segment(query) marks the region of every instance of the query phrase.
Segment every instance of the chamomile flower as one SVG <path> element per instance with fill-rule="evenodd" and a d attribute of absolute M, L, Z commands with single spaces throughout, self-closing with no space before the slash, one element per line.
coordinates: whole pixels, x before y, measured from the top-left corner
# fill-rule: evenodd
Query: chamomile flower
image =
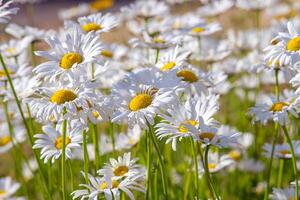
<path fill-rule="evenodd" d="M 30 39 L 28 38 L 22 38 L 24 39 L 16 40 L 10 40 L 6 43 L 2 44 L 0 47 L 0 49 L 2 53 L 5 57 L 16 57 L 18 56 L 26 50 L 30 43 Z"/>
<path fill-rule="evenodd" d="M 51 159 L 52 164 L 53 163 L 60 157 L 62 153 L 63 143 L 63 137 L 61 131 L 61 126 L 56 126 L 58 127 L 54 128 L 48 125 L 42 127 L 44 133 L 38 134 L 33 135 L 36 139 L 35 143 L 33 147 L 35 149 L 41 149 L 41 159 L 44 159 L 45 164 L 46 163 Z M 67 160 L 72 158 L 72 149 L 77 148 L 81 148 L 81 143 L 83 142 L 82 137 L 81 131 L 75 128 L 73 129 L 69 127 L 68 126 L 68 131 L 66 132 L 65 143 L 65 151 Z"/>
<path fill-rule="evenodd" d="M 189 29 L 182 31 L 187 31 L 187 34 L 194 37 L 198 37 L 207 36 L 215 33 L 222 30 L 222 28 L 219 23 L 212 23 L 206 24 L 201 23 L 201 24 L 194 25 L 194 26 L 189 28 Z"/>
<path fill-rule="evenodd" d="M 141 87 L 143 88 L 138 88 L 130 90 L 118 90 L 116 97 L 116 101 L 117 109 L 113 116 L 112 121 L 115 122 L 119 122 L 122 120 L 127 120 L 129 127 L 133 127 L 133 125 L 138 124 L 143 128 L 147 126 L 147 121 L 152 125 L 154 122 L 154 118 L 157 113 L 159 109 L 163 109 L 163 107 L 172 102 L 174 98 L 173 97 L 173 91 L 168 91 L 158 90 L 153 87 Z"/>
<path fill-rule="evenodd" d="M 274 152 L 274 156 L 275 158 L 284 159 L 290 159 L 292 158 L 292 154 L 290 150 L 289 144 L 285 143 L 283 144 L 279 144 L 275 145 Z M 300 142 L 298 141 L 292 141 L 292 145 L 296 156 L 299 156 L 300 154 Z M 272 145 L 270 144 L 266 144 L 263 146 L 264 152 L 265 150 L 264 155 L 267 156 L 269 158 L 271 157 Z"/>
<path fill-rule="evenodd" d="M 26 139 L 25 133 L 25 128 L 22 126 L 24 125 L 14 124 L 13 131 L 14 131 L 12 136 L 11 134 L 10 136 L 9 129 L 6 123 L 0 123 L 0 154 L 2 154 L 10 150 L 13 146 L 13 144 L 24 142 Z"/>
<path fill-rule="evenodd" d="M 11 0 L 3 3 L 3 0 L 0 0 L 0 23 L 2 24 L 6 24 L 11 19 L 11 15 L 12 15 L 16 14 L 19 9 L 20 8 L 10 8 L 10 5 L 14 2 Z"/>
<path fill-rule="evenodd" d="M 51 119 L 57 121 L 63 117 L 68 118 L 78 118 L 78 114 L 80 111 L 84 111 L 86 115 L 93 111 L 95 99 L 97 98 L 95 94 L 92 90 L 94 88 L 93 84 L 84 84 L 76 86 L 52 87 L 43 87 L 37 88 L 36 96 L 31 97 L 26 100 L 31 109 L 33 115 L 39 119 L 44 120 L 49 120 Z M 63 112 L 65 108 L 65 113 Z"/>
<path fill-rule="evenodd" d="M 64 33 L 65 39 L 60 39 L 56 36 L 47 37 L 46 41 L 50 46 L 51 49 L 48 51 L 37 51 L 36 55 L 44 57 L 50 60 L 37 66 L 34 71 L 39 79 L 43 77 L 53 82 L 57 80 L 65 80 L 66 78 L 71 81 L 78 78 L 80 72 L 84 71 L 87 64 L 96 63 L 96 57 L 100 54 L 101 50 L 101 45 L 99 42 L 99 37 L 92 32 L 84 35 L 76 28 L 70 30 L 70 33 L 66 32 Z"/>
<path fill-rule="evenodd" d="M 118 23 L 116 17 L 115 17 L 109 13 L 108 13 L 104 15 L 101 13 L 96 13 L 98 14 L 94 14 L 87 16 L 78 18 L 78 21 L 81 28 L 83 32 L 87 33 L 93 31 L 97 33 L 107 32 L 118 25 Z"/>
<path fill-rule="evenodd" d="M 144 179 L 145 174 L 140 174 L 134 176 L 128 177 L 122 180 L 116 180 L 111 177 L 101 177 L 103 178 L 90 176 L 89 174 L 88 180 L 89 178 L 89 184 L 79 184 L 86 189 L 77 190 L 73 192 L 72 193 L 73 199 L 79 199 L 77 198 L 93 200 L 96 199 L 102 195 L 104 195 L 106 199 L 110 200 L 113 199 L 119 199 L 121 191 L 125 193 L 131 200 L 135 199 L 133 194 L 130 190 L 134 190 L 145 193 L 145 189 L 144 187 L 141 183 Z"/>
<path fill-rule="evenodd" d="M 295 198 L 295 188 L 291 187 L 283 189 L 276 188 L 273 188 L 273 190 L 271 198 L 274 200 L 290 200 Z"/>
<path fill-rule="evenodd" d="M 217 121 L 212 116 L 219 110 L 218 96 L 213 95 L 206 98 L 200 98 L 196 99 L 194 98 L 190 98 L 184 103 L 178 103 L 171 106 L 164 111 L 160 115 L 164 120 L 155 126 L 157 127 L 156 134 L 160 140 L 161 139 L 167 137 L 166 143 L 172 142 L 172 146 L 173 150 L 176 150 L 176 146 L 177 140 L 181 140 L 186 137 L 195 137 L 189 130 L 187 126 L 188 125 L 194 126 L 198 126 L 201 122 L 213 126 L 217 126 Z"/>
<path fill-rule="evenodd" d="M 297 31 L 292 23 L 293 22 L 288 22 L 287 25 L 288 32 L 282 32 L 278 33 L 278 36 L 272 41 L 276 41 L 275 45 L 270 45 L 264 49 L 265 53 L 265 60 L 269 63 L 273 63 L 271 64 L 276 65 L 278 63 L 280 65 L 292 65 L 300 61 L 300 55 L 299 57 L 300 47 L 300 35 Z"/>
<path fill-rule="evenodd" d="M 288 115 L 288 114 L 292 114 L 293 116 L 298 117 L 298 105 L 299 103 L 298 96 L 294 94 L 294 95 L 285 98 L 281 98 L 278 102 L 275 98 L 270 97 L 266 99 L 264 103 L 256 104 L 256 106 L 251 108 L 250 109 L 249 114 L 254 117 L 253 118 L 253 122 L 258 121 L 264 124 L 265 124 L 270 120 L 274 120 L 272 121 L 277 122 L 283 125 L 287 124 L 289 122 Z"/>
<path fill-rule="evenodd" d="M 4 178 L 0 178 L 0 199 L 5 199 L 3 200 L 10 199 L 16 199 L 13 197 L 14 195 L 20 187 L 20 184 L 14 181 L 13 181 L 11 177 L 2 177 Z"/>
<path fill-rule="evenodd" d="M 116 139 L 115 144 L 117 150 L 127 150 L 131 148 L 137 144 L 140 140 L 142 136 L 142 129 L 137 125 L 135 125 L 132 129 L 128 129 L 128 131 L 127 133 L 123 133 L 123 132 L 117 135 Z"/>
<path fill-rule="evenodd" d="M 198 9 L 197 8 L 197 13 L 201 16 L 205 17 L 216 16 L 221 14 L 224 13 L 230 9 L 234 6 L 234 1 L 232 0 L 216 0 L 218 1 L 213 1 L 210 3 L 206 4 Z"/>
<path fill-rule="evenodd" d="M 105 164 L 105 166 L 101 169 L 97 171 L 98 174 L 105 177 L 107 176 L 115 178 L 117 180 L 127 177 L 133 176 L 141 173 L 141 167 L 137 164 L 135 163 L 139 160 L 137 158 L 133 159 L 131 159 L 131 153 L 129 152 L 130 153 L 126 153 L 122 156 L 119 156 L 117 160 L 115 159 L 110 159 L 110 162 Z"/>

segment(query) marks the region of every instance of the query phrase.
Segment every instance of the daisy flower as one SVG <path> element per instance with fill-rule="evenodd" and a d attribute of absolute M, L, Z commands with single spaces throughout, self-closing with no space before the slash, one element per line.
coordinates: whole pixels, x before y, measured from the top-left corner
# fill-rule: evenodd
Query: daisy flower
<path fill-rule="evenodd" d="M 12 57 L 16 57 L 20 55 L 25 51 L 26 51 L 31 41 L 30 38 L 26 37 L 24 38 L 19 40 L 15 40 L 13 39 L 8 41 L 8 42 L 1 45 L 0 48 L 1 51 L 4 56 L 9 58 Z"/>
<path fill-rule="evenodd" d="M 98 14 L 93 14 L 91 15 L 78 18 L 78 21 L 83 32 L 87 33 L 93 31 L 97 33 L 107 32 L 118 25 L 118 23 L 116 17 L 115 17 L 109 13 L 108 13 L 104 15 L 101 13 L 96 13 Z"/>
<path fill-rule="evenodd" d="M 4 178 L 0 178 L 0 199 L 15 199 L 12 196 L 15 194 L 20 187 L 20 184 L 14 181 L 13 181 L 11 177 L 2 177 Z"/>
<path fill-rule="evenodd" d="M 1 24 L 5 24 L 8 23 L 8 22 L 11 18 L 10 14 L 11 15 L 16 14 L 19 9 L 20 8 L 9 8 L 10 6 L 13 2 L 12 0 L 10 1 L 4 2 L 3 4 L 3 0 L 0 0 L 0 22 Z"/>
<path fill-rule="evenodd" d="M 37 66 L 33 71 L 37 73 L 37 77 L 40 78 L 44 77 L 52 82 L 56 81 L 57 79 L 62 80 L 66 78 L 71 81 L 78 78 L 80 72 L 82 72 L 87 66 L 87 64 L 96 63 L 96 58 L 101 52 L 101 45 L 99 42 L 99 37 L 92 32 L 85 34 L 81 34 L 77 28 L 70 30 L 71 33 L 65 32 L 64 34 L 65 38 L 62 40 L 55 36 L 47 37 L 46 42 L 50 45 L 51 49 L 48 51 L 37 51 L 36 55 L 49 59 L 50 60 Z"/>
<path fill-rule="evenodd" d="M 298 111 L 299 103 L 298 96 L 294 94 L 291 94 L 293 95 L 283 98 L 281 98 L 278 102 L 275 98 L 271 97 L 268 97 L 265 101 L 264 103 L 256 104 L 256 106 L 251 108 L 250 109 L 249 114 L 254 117 L 253 118 L 253 122 L 258 121 L 264 124 L 265 124 L 270 120 L 274 120 L 272 121 L 277 122 L 283 125 L 287 124 L 289 122 L 288 115 L 288 114 L 292 114 L 294 117 L 298 117 Z"/>
<path fill-rule="evenodd" d="M 290 149 L 289 144 L 285 143 L 283 144 L 279 144 L 275 145 L 274 150 L 274 156 L 275 158 L 284 159 L 291 159 L 292 157 L 292 155 Z M 266 144 L 263 146 L 264 154 L 265 156 L 269 158 L 271 157 L 272 145 L 270 144 Z M 300 141 L 292 141 L 292 145 L 296 156 L 299 156 L 300 154 Z"/>
<path fill-rule="evenodd" d="M 98 175 L 106 177 L 107 176 L 112 177 L 117 180 L 121 179 L 125 177 L 130 177 L 141 173 L 141 167 L 137 164 L 135 163 L 139 160 L 137 158 L 133 159 L 131 159 L 131 153 L 129 152 L 130 153 L 125 153 L 123 156 L 119 156 L 117 160 L 115 159 L 110 159 L 110 163 L 106 163 L 104 167 L 101 169 L 97 171 Z"/>
<path fill-rule="evenodd" d="M 268 7 L 270 7 L 275 4 L 279 0 L 250 0 L 252 1 L 244 0 L 237 0 L 236 5 L 239 8 L 247 10 L 262 10 Z"/>
<path fill-rule="evenodd" d="M 83 113 L 87 115 L 91 113 L 92 115 L 94 110 L 91 108 L 95 108 L 94 103 L 96 101 L 97 97 L 93 90 L 95 85 L 87 83 L 87 84 L 59 87 L 39 87 L 35 93 L 35 96 L 26 99 L 26 101 L 30 107 L 33 115 L 39 119 L 44 120 L 49 120 L 51 119 L 57 121 L 63 116 L 66 118 L 79 118 L 85 119 Z M 64 109 L 66 110 L 66 113 L 63 113 Z"/>
<path fill-rule="evenodd" d="M 153 87 L 141 87 L 143 88 L 138 88 L 130 90 L 119 90 L 116 95 L 116 101 L 117 109 L 113 116 L 112 122 L 118 122 L 124 119 L 127 119 L 129 127 L 133 127 L 133 125 L 138 124 L 143 128 L 147 126 L 147 120 L 151 125 L 154 124 L 154 118 L 157 113 L 159 109 L 161 109 L 165 106 L 173 101 L 173 91 L 166 91 L 158 90 Z"/>
<path fill-rule="evenodd" d="M 211 23 L 207 24 L 205 23 L 201 23 L 193 26 L 188 29 L 183 29 L 183 33 L 185 32 L 189 35 L 195 37 L 199 37 L 211 35 L 217 32 L 222 30 L 222 28 L 219 23 Z"/>
<path fill-rule="evenodd" d="M 279 35 L 272 40 L 277 42 L 273 45 L 270 45 L 264 49 L 265 53 L 265 58 L 266 62 L 271 63 L 274 65 L 278 64 L 283 66 L 286 65 L 292 65 L 300 61 L 300 36 L 296 29 L 295 28 L 292 22 L 288 22 L 287 25 L 288 32 L 281 32 L 278 34 Z"/>
<path fill-rule="evenodd" d="M 273 188 L 273 190 L 271 198 L 274 200 L 290 200 L 295 198 L 295 188 L 291 187 L 283 189 L 276 188 Z"/>
<path fill-rule="evenodd" d="M 131 148 L 137 144 L 140 140 L 142 136 L 143 133 L 141 128 L 137 125 L 135 125 L 132 129 L 128 129 L 128 132 L 126 133 L 121 133 L 117 135 L 115 143 L 115 148 L 120 151 L 121 150 L 127 150 Z"/>
<path fill-rule="evenodd" d="M 105 195 L 105 198 L 110 200 L 113 199 L 119 199 L 121 191 L 125 193 L 131 200 L 135 199 L 133 194 L 131 190 L 134 190 L 145 193 L 145 189 L 144 187 L 141 183 L 144 179 L 145 174 L 138 174 L 140 175 L 135 175 L 124 179 L 119 181 L 114 179 L 111 177 L 101 177 L 103 178 L 90 176 L 89 174 L 88 180 L 89 178 L 89 184 L 79 184 L 86 189 L 77 190 L 71 193 L 73 197 L 73 199 L 77 199 L 79 198 L 84 199 L 88 199 L 92 200 L 97 199 L 103 194 Z"/>
<path fill-rule="evenodd" d="M 230 9 L 234 6 L 234 1 L 232 0 L 216 0 L 218 1 L 213 1 L 210 3 L 206 4 L 198 9 L 197 8 L 197 12 L 200 16 L 207 17 L 216 16 L 221 14 L 224 13 Z"/>
<path fill-rule="evenodd" d="M 56 126 L 56 128 L 51 127 L 50 125 L 47 125 L 42 127 L 44 133 L 39 134 L 35 134 L 33 138 L 37 138 L 33 147 L 35 149 L 41 149 L 41 159 L 44 159 L 45 164 L 46 163 L 51 159 L 52 163 L 53 163 L 60 157 L 62 153 L 63 142 L 62 134 L 60 130 L 62 126 Z M 77 148 L 81 148 L 81 144 L 83 141 L 81 131 L 75 128 L 71 129 L 72 128 L 68 128 L 69 131 L 66 132 L 65 145 L 66 158 L 71 159 L 72 157 L 72 149 Z"/>
<path fill-rule="evenodd" d="M 159 114 L 164 120 L 156 125 L 156 134 L 160 140 L 167 137 L 166 143 L 172 142 L 172 146 L 173 150 L 176 150 L 176 146 L 177 140 L 181 140 L 185 137 L 192 137 L 194 136 L 188 129 L 187 125 L 197 126 L 201 123 L 208 124 L 212 126 L 216 126 L 217 122 L 213 119 L 213 115 L 219 110 L 218 96 L 214 95 L 205 98 L 200 98 L 196 99 L 194 98 L 190 98 L 184 103 L 178 103 L 169 107 L 163 112 Z M 202 121 L 199 121 L 200 117 Z"/>

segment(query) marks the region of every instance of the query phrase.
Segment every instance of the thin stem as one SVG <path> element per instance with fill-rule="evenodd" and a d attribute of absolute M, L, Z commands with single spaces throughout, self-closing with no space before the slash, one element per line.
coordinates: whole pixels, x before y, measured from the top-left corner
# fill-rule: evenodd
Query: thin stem
<path fill-rule="evenodd" d="M 168 190 L 166 184 L 167 180 L 166 179 L 164 167 L 164 164 L 162 154 L 160 150 L 159 146 L 154 135 L 154 133 L 152 125 L 146 120 L 148 125 L 150 138 L 152 142 L 154 145 L 156 151 L 158 155 L 160 169 L 162 181 L 162 184 L 165 197 L 166 200 L 168 199 Z"/>
<path fill-rule="evenodd" d="M 195 143 L 192 137 L 191 136 L 190 141 L 191 143 L 193 156 L 195 168 L 195 180 L 196 190 L 196 194 L 197 200 L 199 199 L 199 179 L 198 166 L 197 151 L 195 147 Z"/>
<path fill-rule="evenodd" d="M 264 196 L 264 200 L 267 200 L 269 195 L 270 183 L 271 172 L 272 168 L 274 153 L 275 145 L 279 135 L 279 126 L 277 122 L 275 125 L 275 136 L 272 144 L 271 155 L 267 171 L 267 173 L 266 188 Z"/>
<path fill-rule="evenodd" d="M 84 171 L 85 181 L 87 185 L 89 183 L 88 176 L 88 167 L 89 161 L 87 149 L 87 133 L 85 129 L 83 132 L 83 144 L 84 160 Z"/>
<path fill-rule="evenodd" d="M 111 122 L 109 122 L 109 132 L 111 137 L 112 143 L 113 153 L 115 157 L 116 152 L 115 147 L 115 143 L 114 128 L 114 124 Z"/>
<path fill-rule="evenodd" d="M 279 97 L 279 80 L 278 75 L 279 69 L 275 69 L 275 84 L 276 82 L 275 87 L 275 95 L 278 102 L 280 98 Z"/>
<path fill-rule="evenodd" d="M 207 180 L 210 184 L 211 185 L 210 192 L 211 192 L 214 197 L 215 195 L 215 199 L 219 200 L 219 195 L 217 194 L 213 184 L 213 182 L 211 178 L 208 166 L 208 154 L 210 145 L 209 147 L 209 145 L 205 147 L 204 162 L 204 167 L 205 173 Z"/>
<path fill-rule="evenodd" d="M 285 159 L 281 159 L 279 165 L 279 170 L 277 182 L 277 187 L 280 188 L 282 187 L 283 171 L 284 169 Z"/>
<path fill-rule="evenodd" d="M 100 159 L 99 146 L 98 133 L 97 126 L 96 124 L 92 124 L 92 133 L 93 137 L 94 149 L 95 158 L 94 162 L 95 160 L 95 166 L 97 171 L 100 167 Z"/>
<path fill-rule="evenodd" d="M 155 61 L 155 65 L 158 61 L 159 55 L 160 50 L 158 49 L 156 49 L 156 54 Z"/>
<path fill-rule="evenodd" d="M 65 156 L 65 151 L 66 143 L 65 145 L 66 137 L 67 125 L 67 121 L 68 120 L 64 119 L 62 127 L 62 151 L 61 168 L 61 172 L 62 180 L 61 178 L 62 184 L 62 194 L 63 200 L 67 199 L 66 198 L 66 192 L 65 175 L 65 161 L 66 163 Z"/>
<path fill-rule="evenodd" d="M 35 41 L 31 42 L 30 46 L 31 56 L 31 63 L 34 68 L 36 65 L 36 61 L 34 51 L 35 51 L 34 42 Z"/>
<path fill-rule="evenodd" d="M 282 126 L 282 128 L 286 137 L 287 141 L 289 145 L 292 156 L 293 169 L 295 178 L 295 182 L 296 186 L 295 191 L 296 189 L 295 195 L 295 199 L 299 199 L 299 187 L 298 178 L 297 163 L 295 154 L 293 146 L 292 141 L 288 133 L 288 131 L 286 127 L 287 126 Z"/>
<path fill-rule="evenodd" d="M 11 78 L 6 65 L 4 61 L 1 52 L 0 54 L 0 61 L 5 73 L 8 82 L 14 97 L 16 103 L 20 114 L 24 125 L 28 135 L 28 137 L 30 141 L 31 147 L 32 147 L 34 143 L 31 131 L 27 122 L 19 99 L 17 95 Z M 38 168 L 40 174 L 43 182 L 44 188 L 46 193 L 47 199 L 52 199 L 52 197 L 49 192 L 48 188 L 46 185 L 46 180 L 44 175 L 42 171 L 42 165 L 36 151 L 34 149 L 33 151 L 34 155 L 39 167 Z"/>
<path fill-rule="evenodd" d="M 150 179 L 151 175 L 151 151 L 149 131 L 146 131 L 146 141 L 147 157 L 147 178 L 146 195 L 146 200 L 149 200 L 150 199 L 151 189 L 151 177 Z"/>

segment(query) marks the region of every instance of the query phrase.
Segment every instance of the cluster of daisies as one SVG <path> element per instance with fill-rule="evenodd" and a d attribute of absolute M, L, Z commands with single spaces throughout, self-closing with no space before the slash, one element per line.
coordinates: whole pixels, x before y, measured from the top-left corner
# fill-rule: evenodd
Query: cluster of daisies
<path fill-rule="evenodd" d="M 0 23 L 4 25 L 3 40 L 0 45 L 0 99 L 0 155 L 9 156 L 13 164 L 14 176 L 0 177 L 0 199 L 87 199 L 91 200 L 104 199 L 229 199 L 236 195 L 238 199 L 247 195 L 254 199 L 270 199 L 280 200 L 299 199 L 298 175 L 300 148 L 298 117 L 300 106 L 300 3 L 286 0 L 199 0 L 138 0 L 128 5 L 122 5 L 119 12 L 111 13 L 104 11 L 113 6 L 113 0 L 96 0 L 90 3 L 83 3 L 69 9 L 59 11 L 58 16 L 65 23 L 59 30 L 44 30 L 30 26 L 22 26 L 11 22 L 11 16 L 16 14 L 19 9 L 14 7 L 15 3 L 24 3 L 34 5 L 42 0 L 19 0 L 4 2 L 0 1 Z M 243 16 L 254 15 L 245 22 L 247 29 L 239 27 Z M 229 176 L 236 180 L 235 188 L 222 188 L 230 183 Z M 0 160 L 0 176 L 4 176 L 1 170 L 7 170 L 6 161 Z M 232 18 L 231 27 L 226 20 Z"/>

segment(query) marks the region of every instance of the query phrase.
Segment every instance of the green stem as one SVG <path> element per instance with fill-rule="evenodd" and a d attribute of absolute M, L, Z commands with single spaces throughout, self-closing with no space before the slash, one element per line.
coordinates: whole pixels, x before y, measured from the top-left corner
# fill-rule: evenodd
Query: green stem
<path fill-rule="evenodd" d="M 295 182 L 296 186 L 295 191 L 296 189 L 295 195 L 295 199 L 299 199 L 299 187 L 298 178 L 297 163 L 295 154 L 293 146 L 292 141 L 288 133 L 288 131 L 286 127 L 287 126 L 282 126 L 282 128 L 286 137 L 287 141 L 289 145 L 292 156 L 293 169 L 295 178 Z"/>
<path fill-rule="evenodd" d="M 115 145 L 115 141 L 114 130 L 114 124 L 111 122 L 109 122 L 109 132 L 111 137 L 112 143 L 113 153 L 114 157 L 116 153 Z"/>
<path fill-rule="evenodd" d="M 165 174 L 164 165 L 162 154 L 160 150 L 159 146 L 154 135 L 154 133 L 152 125 L 146 120 L 148 125 L 150 138 L 152 142 L 154 145 L 156 151 L 158 155 L 159 162 L 161 175 L 162 180 L 162 184 L 165 197 L 166 200 L 168 199 L 168 192 L 167 188 L 166 183 L 167 182 Z"/>
<path fill-rule="evenodd" d="M 11 89 L 16 103 L 20 114 L 24 125 L 27 132 L 31 147 L 32 147 L 34 143 L 31 131 L 25 117 L 23 110 L 21 106 L 21 103 L 16 93 L 10 74 L 4 61 L 1 52 L 0 54 L 0 61 L 4 71 L 7 78 L 7 80 Z M 33 151 L 34 155 L 39 167 L 39 169 L 38 169 L 42 179 L 44 187 L 46 193 L 47 199 L 52 199 L 46 184 L 46 180 L 44 175 L 42 171 L 42 163 L 41 163 L 36 151 L 34 149 Z"/>
<path fill-rule="evenodd" d="M 272 144 L 271 155 L 267 171 L 267 173 L 266 188 L 264 196 L 264 200 L 268 200 L 270 185 L 270 180 L 272 167 L 274 154 L 275 145 L 279 135 L 279 126 L 277 122 L 275 125 L 275 136 Z"/>
<path fill-rule="evenodd" d="M 147 157 L 147 178 L 146 195 L 146 200 L 149 200 L 150 199 L 151 189 L 151 158 L 152 160 L 151 155 L 151 151 L 149 131 L 146 131 L 146 135 L 145 139 L 146 141 Z"/>
<path fill-rule="evenodd" d="M 34 51 L 35 51 L 34 42 L 31 42 L 30 46 L 31 58 L 31 63 L 34 68 L 36 65 L 36 63 Z"/>
<path fill-rule="evenodd" d="M 99 145 L 98 133 L 97 126 L 96 124 L 92 124 L 92 132 L 93 138 L 94 148 L 95 160 L 94 160 L 96 169 L 97 171 L 100 167 L 100 160 Z"/>
<path fill-rule="evenodd" d="M 213 197 L 214 195 L 215 197 L 215 199 L 219 200 L 219 195 L 217 194 L 213 184 L 213 181 L 212 181 L 208 166 L 208 154 L 210 145 L 209 147 L 209 145 L 205 147 L 204 161 L 204 165 L 202 166 L 204 166 L 205 174 L 207 181 L 208 183 L 209 181 L 209 185 L 211 185 L 210 191 Z"/>
<path fill-rule="evenodd" d="M 66 175 L 65 170 L 65 164 L 66 160 L 65 155 L 65 151 L 66 143 L 65 145 L 66 137 L 67 125 L 67 121 L 68 120 L 64 119 L 62 127 L 62 151 L 61 168 L 61 172 L 62 180 L 61 178 L 62 188 L 62 194 L 63 200 L 66 200 L 66 187 L 65 180 L 66 180 L 65 173 Z"/>
<path fill-rule="evenodd" d="M 275 95 L 278 102 L 280 100 L 279 95 L 279 88 L 280 90 L 279 85 L 279 78 L 278 77 L 279 69 L 275 69 Z"/>
<path fill-rule="evenodd" d="M 89 161 L 87 149 L 87 133 L 85 129 L 83 132 L 83 145 L 84 161 L 84 171 L 85 181 L 87 185 L 89 183 L 88 174 L 88 167 Z"/>
<path fill-rule="evenodd" d="M 156 49 L 156 54 L 155 61 L 155 65 L 158 61 L 159 55 L 160 50 L 158 49 Z"/>
<path fill-rule="evenodd" d="M 191 143 L 193 156 L 195 168 L 195 178 L 194 176 L 195 180 L 196 190 L 196 194 L 197 200 L 199 199 L 199 180 L 198 165 L 197 152 L 195 147 L 195 143 L 192 137 L 190 137 L 190 141 Z"/>
<path fill-rule="evenodd" d="M 284 169 L 285 159 L 282 159 L 278 162 L 280 162 L 279 165 L 279 170 L 277 182 L 277 187 L 280 188 L 282 187 L 283 171 Z"/>

